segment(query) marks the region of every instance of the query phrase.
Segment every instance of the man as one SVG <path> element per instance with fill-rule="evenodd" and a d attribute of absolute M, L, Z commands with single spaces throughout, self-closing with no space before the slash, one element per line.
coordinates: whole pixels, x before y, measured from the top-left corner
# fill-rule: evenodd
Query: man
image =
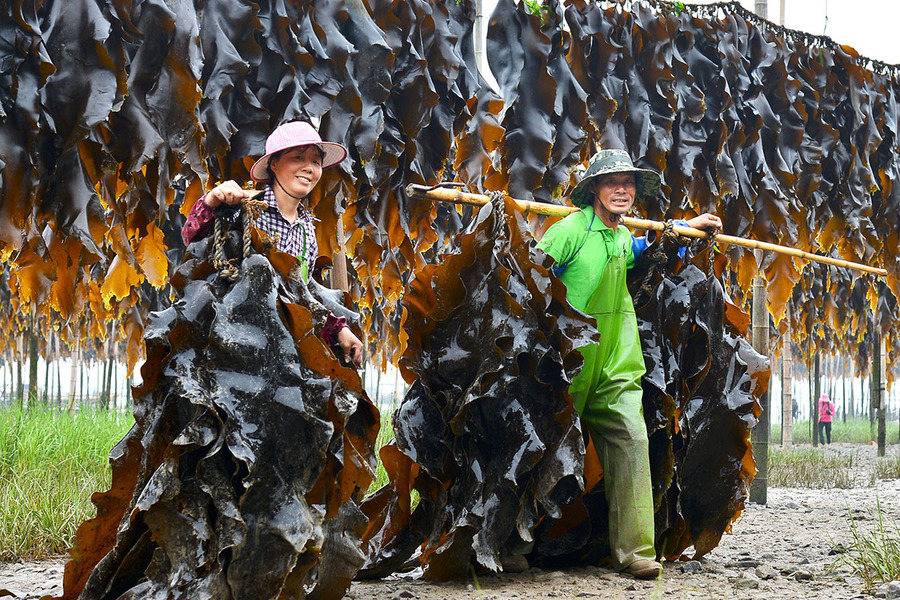
<path fill-rule="evenodd" d="M 556 259 L 558 276 L 567 285 L 567 299 L 572 306 L 595 317 L 601 341 L 581 349 L 584 360 L 583 369 L 570 386 L 575 406 L 590 433 L 605 473 L 605 489 L 610 506 L 609 529 L 612 558 L 617 569 L 638 578 L 650 579 L 660 576 L 662 566 L 655 560 L 653 503 L 648 452 L 648 438 L 642 410 L 641 378 L 645 371 L 633 303 L 626 286 L 625 270 L 634 265 L 636 257 L 647 245 L 644 238 L 635 238 L 620 222 L 636 202 L 654 198 L 660 187 L 660 175 L 654 171 L 635 168 L 628 154 L 621 150 L 601 150 L 592 158 L 585 174 L 570 196 L 570 201 L 582 209 L 550 227 L 538 247 Z M 721 219 L 709 213 L 690 219 L 686 224 L 695 228 L 721 230 Z"/>

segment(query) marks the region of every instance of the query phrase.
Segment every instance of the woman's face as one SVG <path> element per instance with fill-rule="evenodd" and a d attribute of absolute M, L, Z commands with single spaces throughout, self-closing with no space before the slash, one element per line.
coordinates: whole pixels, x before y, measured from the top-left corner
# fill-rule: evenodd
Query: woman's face
<path fill-rule="evenodd" d="M 269 167 L 274 174 L 279 184 L 291 195 L 298 198 L 306 197 L 318 182 L 321 177 L 323 156 L 321 151 L 316 145 L 308 145 L 291 148 L 285 151 L 279 156 L 270 160 Z"/>

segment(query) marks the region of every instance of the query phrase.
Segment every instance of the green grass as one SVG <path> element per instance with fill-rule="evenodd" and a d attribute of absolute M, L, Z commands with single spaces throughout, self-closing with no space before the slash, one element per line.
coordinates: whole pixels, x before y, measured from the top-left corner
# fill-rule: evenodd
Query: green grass
<path fill-rule="evenodd" d="M 874 526 L 867 530 L 860 529 L 850 513 L 849 517 L 852 539 L 849 547 L 840 549 L 840 553 L 832 568 L 842 565 L 846 566 L 863 581 L 867 591 L 871 593 L 879 584 L 900 578 L 900 531 L 894 523 L 892 529 L 885 526 L 880 500 L 873 518 Z"/>
<path fill-rule="evenodd" d="M 816 489 L 838 488 L 843 489 L 852 488 L 854 483 L 850 471 L 854 463 L 854 456 L 827 456 L 819 450 L 808 448 L 798 448 L 782 449 L 775 447 L 770 447 L 768 467 L 768 483 L 775 487 L 798 487 Z"/>
<path fill-rule="evenodd" d="M 392 440 L 394 435 L 391 422 L 391 418 L 397 406 L 392 406 L 381 411 L 381 417 L 382 421 L 376 443 L 376 454 L 380 452 L 381 448 Z M 375 477 L 370 485 L 366 495 L 373 493 L 385 485 L 389 482 L 389 478 L 379 455 L 378 456 Z M 418 491 L 414 489 L 411 492 L 411 505 L 413 509 L 417 506 L 420 497 Z"/>
<path fill-rule="evenodd" d="M 870 425 L 868 418 L 857 417 L 848 419 L 845 424 L 839 417 L 832 423 L 832 442 L 844 442 L 866 444 L 875 440 L 875 432 Z M 794 443 L 812 444 L 809 421 L 793 422 L 792 437 Z M 887 444 L 900 443 L 900 434 L 896 421 L 888 424 L 886 439 Z M 772 424 L 770 431 L 770 441 L 777 444 L 781 438 L 781 424 Z"/>
<path fill-rule="evenodd" d="M 873 473 L 873 477 L 877 479 L 900 479 L 900 455 L 896 455 L 896 456 L 878 459 L 875 465 Z"/>
<path fill-rule="evenodd" d="M 391 441 L 393 437 L 393 429 L 391 425 L 391 415 L 393 414 L 393 410 L 385 410 L 381 411 L 381 425 L 376 443 L 377 464 L 375 477 L 370 486 L 367 495 L 372 493 L 388 483 L 388 476 L 380 457 L 377 454 L 384 445 Z"/>
<path fill-rule="evenodd" d="M 75 530 L 82 521 L 95 515 L 95 510 L 89 499 L 93 492 L 108 489 L 110 484 L 109 451 L 131 426 L 132 416 L 123 413 L 86 411 L 72 415 L 37 408 L 27 412 L 18 408 L 0 409 L 0 560 L 7 561 L 41 558 L 65 552 L 72 540 Z"/>

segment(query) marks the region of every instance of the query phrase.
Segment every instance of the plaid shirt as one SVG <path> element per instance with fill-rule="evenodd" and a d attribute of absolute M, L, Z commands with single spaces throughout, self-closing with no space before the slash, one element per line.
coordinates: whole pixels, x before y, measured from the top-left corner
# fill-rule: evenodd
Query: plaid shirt
<path fill-rule="evenodd" d="M 269 204 L 255 224 L 271 236 L 277 238 L 276 249 L 299 257 L 305 246 L 307 262 L 311 273 L 318 251 L 315 235 L 314 220 L 309 210 L 302 205 L 298 206 L 298 217 L 293 226 L 284 218 L 279 210 L 271 187 L 267 187 L 263 199 Z M 212 228 L 215 210 L 207 206 L 201 197 L 190 210 L 182 232 L 183 242 L 187 245 L 208 235 Z M 329 314 L 323 329 L 321 336 L 329 345 L 336 345 L 338 333 L 347 326 L 345 318 Z M 304 236 L 306 243 L 304 247 Z"/>
<path fill-rule="evenodd" d="M 286 220 L 278 208 L 274 193 L 271 187 L 266 187 L 263 199 L 268 205 L 257 220 L 256 225 L 276 241 L 276 248 L 280 251 L 299 257 L 304 254 L 311 273 L 318 254 L 314 220 L 309 210 L 301 204 L 298 207 L 298 217 L 292 225 Z M 186 245 L 207 235 L 211 230 L 215 211 L 204 203 L 202 196 L 191 209 L 182 232 L 183 239 Z"/>
<path fill-rule="evenodd" d="M 315 264 L 318 252 L 315 230 L 314 219 L 308 209 L 302 204 L 298 205 L 298 216 L 292 225 L 287 221 L 279 209 L 271 185 L 265 189 L 263 199 L 268 205 L 256 221 L 256 225 L 274 239 L 278 250 L 298 257 L 304 256 L 311 272 Z"/>

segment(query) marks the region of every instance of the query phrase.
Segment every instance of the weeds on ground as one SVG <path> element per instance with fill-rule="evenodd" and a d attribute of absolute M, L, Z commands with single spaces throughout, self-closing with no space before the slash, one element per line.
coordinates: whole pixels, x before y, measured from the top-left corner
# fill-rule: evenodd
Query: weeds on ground
<path fill-rule="evenodd" d="M 826 456 L 815 449 L 781 449 L 770 446 L 768 468 L 768 482 L 775 487 L 793 487 L 817 489 L 839 488 L 845 490 L 855 486 L 850 471 L 855 459 L 853 456 Z"/>
<path fill-rule="evenodd" d="M 886 458 L 880 458 L 876 461 L 873 472 L 872 478 L 881 480 L 890 479 L 900 479 L 900 455 Z"/>
<path fill-rule="evenodd" d="M 847 567 L 864 582 L 867 591 L 871 592 L 878 584 L 900 579 L 900 531 L 894 522 L 892 531 L 886 528 L 879 499 L 873 520 L 874 526 L 871 530 L 862 530 L 848 511 L 852 539 L 849 547 L 840 549 L 840 555 L 831 566 L 831 570 L 842 565 Z"/>
<path fill-rule="evenodd" d="M 133 422 L 131 415 L 111 411 L 84 411 L 71 415 L 36 407 L 29 411 L 16 407 L 0 411 L 0 561 L 37 559 L 64 552 L 71 543 L 77 526 L 96 512 L 89 500 L 92 493 L 109 489 L 111 475 L 108 459 L 109 451 L 123 436 Z"/>

